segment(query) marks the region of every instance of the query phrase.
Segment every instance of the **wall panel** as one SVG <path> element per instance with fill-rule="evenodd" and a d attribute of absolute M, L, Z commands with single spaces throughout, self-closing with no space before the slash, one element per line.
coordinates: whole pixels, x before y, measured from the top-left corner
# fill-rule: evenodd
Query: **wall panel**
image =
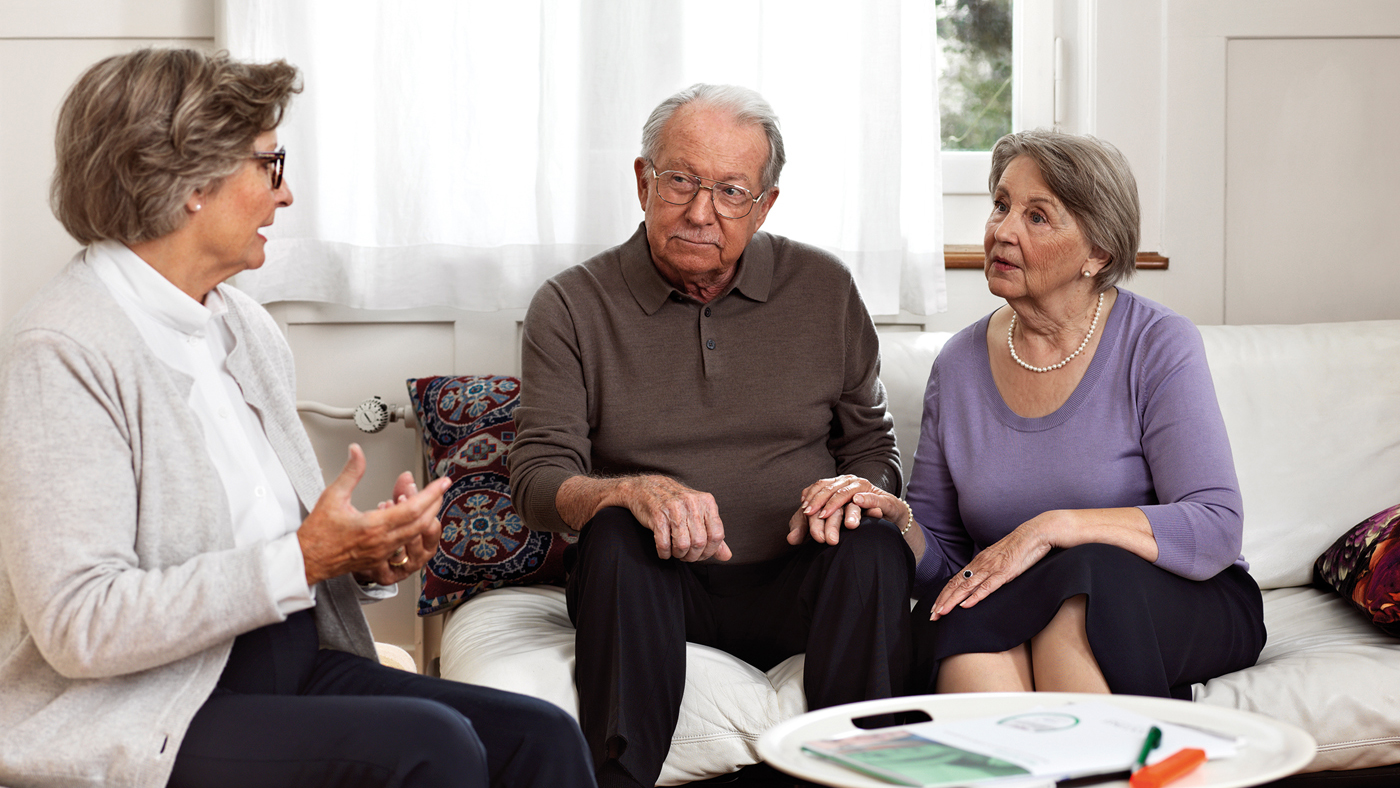
<path fill-rule="evenodd" d="M 1395 225 L 1390 198 L 1400 177 L 1400 158 L 1391 142 L 1400 123 L 1400 38 L 1372 39 L 1336 38 L 1328 39 L 1247 39 L 1230 41 L 1227 51 L 1226 316 L 1228 323 L 1315 322 L 1342 319 L 1400 318 L 1400 265 L 1396 265 L 1389 232 Z"/>
<path fill-rule="evenodd" d="M 102 58 L 145 46 L 175 46 L 212 47 L 212 40 L 137 39 L 0 39 L 0 164 L 0 283 L 0 322 L 7 322 L 41 285 L 53 276 L 80 247 L 63 229 L 48 208 L 47 195 L 54 162 L 53 136 L 57 113 L 67 89 L 85 69 Z"/>
<path fill-rule="evenodd" d="M 45 38 L 49 39 L 80 38 L 214 38 L 214 0 L 5 0 L 0 6 L 0 38 Z"/>

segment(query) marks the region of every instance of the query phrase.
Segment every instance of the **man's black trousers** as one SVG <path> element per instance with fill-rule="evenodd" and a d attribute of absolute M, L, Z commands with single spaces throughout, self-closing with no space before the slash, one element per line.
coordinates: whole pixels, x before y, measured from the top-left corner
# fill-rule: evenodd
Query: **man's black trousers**
<path fill-rule="evenodd" d="M 894 525 L 867 517 L 857 529 L 842 531 L 837 546 L 823 545 L 810 539 L 783 558 L 750 565 L 700 564 L 658 559 L 652 534 L 626 509 L 614 507 L 601 510 L 582 530 L 573 551 L 567 593 L 570 616 L 576 627 L 576 674 L 581 726 L 594 759 L 600 787 L 654 785 L 668 751 L 677 722 L 685 678 L 687 641 L 719 648 L 764 671 L 793 655 L 805 652 L 804 687 L 809 709 L 902 694 L 913 656 L 908 609 L 914 558 Z"/>

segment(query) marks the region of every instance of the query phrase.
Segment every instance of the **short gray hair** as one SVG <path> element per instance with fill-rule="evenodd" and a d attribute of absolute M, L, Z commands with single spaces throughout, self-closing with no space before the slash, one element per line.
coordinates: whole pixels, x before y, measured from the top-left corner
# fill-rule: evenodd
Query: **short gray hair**
<path fill-rule="evenodd" d="M 1095 277 L 1095 290 L 1101 292 L 1134 274 L 1140 235 L 1140 205 L 1135 179 L 1124 155 L 1111 144 L 1093 137 L 1038 129 L 1009 134 L 1000 138 L 993 149 L 989 189 L 994 195 L 1000 178 L 1011 161 L 1023 154 L 1035 161 L 1045 182 L 1056 196 L 1074 216 L 1086 238 L 1093 246 L 1109 255 L 1109 261 Z"/>
<path fill-rule="evenodd" d="M 760 175 L 763 190 L 777 185 L 785 160 L 784 146 L 777 117 L 771 106 L 754 90 L 740 86 L 697 83 L 669 97 L 655 108 L 644 125 L 642 139 L 642 157 L 654 163 L 659 153 L 662 131 L 677 110 L 691 102 L 729 112 L 738 122 L 761 126 L 769 143 L 769 154 Z"/>
<path fill-rule="evenodd" d="M 60 111 L 55 138 L 56 166 L 50 190 L 50 207 L 68 232 L 83 245 L 109 239 L 131 244 L 158 238 L 176 230 L 187 221 L 183 204 L 196 189 L 217 189 L 251 154 L 256 137 L 278 126 L 293 94 L 301 91 L 298 70 L 280 59 L 263 65 L 233 60 L 225 51 L 211 54 L 196 50 L 149 48 L 107 58 L 89 68 L 70 89 Z"/>

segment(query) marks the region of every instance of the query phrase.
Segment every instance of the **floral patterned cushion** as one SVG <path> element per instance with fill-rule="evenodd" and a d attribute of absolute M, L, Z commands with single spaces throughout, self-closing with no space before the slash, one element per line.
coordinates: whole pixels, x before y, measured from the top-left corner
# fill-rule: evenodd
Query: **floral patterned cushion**
<path fill-rule="evenodd" d="M 1374 515 L 1353 528 L 1341 537 L 1315 561 L 1314 572 L 1316 581 L 1335 590 L 1370 617 L 1377 627 L 1388 634 L 1400 637 L 1400 504 Z"/>
<path fill-rule="evenodd" d="M 481 592 L 506 585 L 559 584 L 563 582 L 563 550 L 575 537 L 528 530 L 511 504 L 506 456 L 514 435 L 513 413 L 519 401 L 520 380 L 505 376 L 437 376 L 407 380 L 407 385 L 423 438 L 428 478 L 450 477 L 453 481 L 439 515 L 444 530 L 438 551 L 425 567 L 417 611 L 420 617 L 446 611 Z"/>

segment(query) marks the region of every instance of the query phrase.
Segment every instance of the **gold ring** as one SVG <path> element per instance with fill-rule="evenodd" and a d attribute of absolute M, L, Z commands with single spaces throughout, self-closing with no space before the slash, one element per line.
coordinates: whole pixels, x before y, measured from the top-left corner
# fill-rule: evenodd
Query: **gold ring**
<path fill-rule="evenodd" d="M 402 558 L 397 561 L 388 561 L 389 566 L 396 568 L 400 568 L 404 566 L 408 563 L 409 559 L 404 548 L 400 547 L 395 554 L 402 554 Z"/>

